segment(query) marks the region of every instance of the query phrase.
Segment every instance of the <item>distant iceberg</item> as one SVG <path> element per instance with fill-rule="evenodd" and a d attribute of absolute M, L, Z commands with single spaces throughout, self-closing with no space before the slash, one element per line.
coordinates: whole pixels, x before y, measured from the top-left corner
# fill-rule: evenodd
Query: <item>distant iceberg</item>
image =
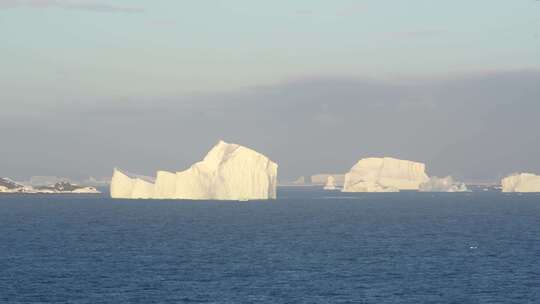
<path fill-rule="evenodd" d="M 443 178 L 436 177 L 432 177 L 426 182 L 422 183 L 419 187 L 419 191 L 424 192 L 467 192 L 469 191 L 467 187 L 464 183 L 455 182 L 451 175 Z"/>
<path fill-rule="evenodd" d="M 335 179 L 332 175 L 328 175 L 326 183 L 323 189 L 326 190 L 336 190 Z"/>
<path fill-rule="evenodd" d="M 65 181 L 57 182 L 53 185 L 34 186 L 26 185 L 14 181 L 8 178 L 0 178 L 0 193 L 8 193 L 31 194 L 62 194 L 66 193 L 81 194 L 99 194 L 100 192 L 94 187 L 86 186 L 82 186 Z"/>
<path fill-rule="evenodd" d="M 202 200 L 263 200 L 276 198 L 277 170 L 278 166 L 264 155 L 245 147 L 220 141 L 216 146 L 212 148 L 203 160 L 195 164 L 185 171 L 177 172 L 158 171 L 154 182 L 115 169 L 111 183 L 111 197 L 129 199 L 179 199 Z"/>
<path fill-rule="evenodd" d="M 357 162 L 345 176 L 344 186 L 342 192 L 398 192 L 401 190 L 419 190 L 420 184 L 427 182 L 429 178 L 425 172 L 425 164 L 406 160 L 402 160 L 394 158 L 385 157 L 383 158 L 364 158 Z"/>
<path fill-rule="evenodd" d="M 299 177 L 290 184 L 292 185 L 299 186 L 303 186 L 307 184 L 306 181 L 306 180 L 305 176 L 301 176 Z"/>
<path fill-rule="evenodd" d="M 58 182 L 53 185 L 47 186 L 37 186 L 33 188 L 36 193 L 63 193 L 84 194 L 97 194 L 102 193 L 94 187 L 90 186 L 83 186 L 71 183 L 71 182 L 64 181 L 62 182 Z"/>
<path fill-rule="evenodd" d="M 540 192 L 540 176 L 530 173 L 518 173 L 509 176 L 501 180 L 502 192 L 520 192 L 524 193 L 529 192 Z"/>

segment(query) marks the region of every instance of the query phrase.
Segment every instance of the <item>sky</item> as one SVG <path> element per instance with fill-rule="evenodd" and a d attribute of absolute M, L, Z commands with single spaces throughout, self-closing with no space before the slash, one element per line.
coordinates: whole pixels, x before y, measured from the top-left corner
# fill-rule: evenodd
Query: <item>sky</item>
<path fill-rule="evenodd" d="M 198 160 L 220 139 L 252 147 L 279 163 L 280 179 L 325 172 L 345 173 L 360 157 L 389 156 L 425 162 L 430 175 L 452 175 L 466 181 L 494 181 L 507 174 L 519 171 L 540 172 L 540 0 L 489 0 L 461 1 L 320 0 L 270 1 L 248 0 L 159 0 L 0 0 L 0 175 L 23 180 L 33 175 L 52 175 L 76 178 L 110 176 L 114 165 L 136 173 L 151 175 L 158 169 L 181 170 Z"/>

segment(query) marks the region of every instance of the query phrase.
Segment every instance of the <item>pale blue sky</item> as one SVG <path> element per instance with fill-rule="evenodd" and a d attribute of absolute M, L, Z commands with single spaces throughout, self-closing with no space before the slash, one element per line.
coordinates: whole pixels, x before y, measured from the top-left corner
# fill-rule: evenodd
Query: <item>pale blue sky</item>
<path fill-rule="evenodd" d="M 37 97 L 55 99 L 81 95 L 103 97 L 152 96 L 197 91 L 229 90 L 241 87 L 272 84 L 299 78 L 332 75 L 346 75 L 379 78 L 400 78 L 414 76 L 435 76 L 474 71 L 540 67 L 540 2 L 533 0 L 468 0 L 446 1 L 420 0 L 399 1 L 381 0 L 345 0 L 337 1 L 315 0 L 277 1 L 240 0 L 155 1 L 68 0 L 1 0 L 0 19 L 0 58 L 2 91 L 9 96 L 31 100 Z M 87 3 L 104 6 L 101 11 Z M 128 8 L 133 10 L 117 11 L 113 8 Z"/>
<path fill-rule="evenodd" d="M 0 0 L 0 175 L 23 179 L 31 175 L 86 176 L 108 176 L 115 165 L 140 174 L 151 174 L 157 169 L 179 170 L 200 159 L 219 138 L 252 147 L 270 156 L 280 164 L 280 178 L 324 172 L 345 172 L 361 157 L 385 155 L 426 162 L 431 175 L 452 175 L 465 180 L 495 180 L 514 171 L 540 172 L 540 13 L 540 0 L 463 0 L 445 1 L 423 0 L 286 0 L 169 0 Z"/>

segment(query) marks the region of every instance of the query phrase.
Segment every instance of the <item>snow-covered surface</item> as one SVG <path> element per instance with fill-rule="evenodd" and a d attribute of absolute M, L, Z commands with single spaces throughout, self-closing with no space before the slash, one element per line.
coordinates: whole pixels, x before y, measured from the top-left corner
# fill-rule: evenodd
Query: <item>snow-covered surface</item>
<path fill-rule="evenodd" d="M 220 141 L 216 146 L 212 148 L 203 160 L 193 165 L 187 170 L 175 173 L 161 171 L 157 172 L 155 183 L 131 176 L 115 168 L 111 182 L 111 197 L 115 198 L 136 199 L 180 199 L 203 200 L 259 200 L 276 198 L 277 165 L 265 156 L 251 149 L 235 144 L 230 144 Z"/>
<path fill-rule="evenodd" d="M 96 194 L 100 193 L 96 188 L 92 187 L 79 186 L 68 182 L 58 182 L 53 185 L 45 186 L 37 186 L 35 187 L 12 181 L 11 179 L 5 178 L 0 178 L 0 193 L 15 193 L 38 194 L 36 193 L 45 194 L 61 194 L 65 193 L 84 194 L 82 193 L 91 194 Z"/>
<path fill-rule="evenodd" d="M 388 157 L 382 158 L 364 158 L 357 162 L 345 176 L 343 192 L 397 192 L 401 190 L 419 190 L 419 185 L 426 182 L 430 179 L 425 172 L 425 164 L 406 160 L 402 160 Z"/>
<path fill-rule="evenodd" d="M 71 193 L 82 194 L 97 194 L 102 193 L 94 187 L 83 187 L 81 188 L 76 189 L 72 191 L 71 192 Z"/>
<path fill-rule="evenodd" d="M 331 175 L 327 177 L 327 179 L 326 183 L 324 187 L 324 190 L 336 190 L 335 179 L 332 175 Z"/>
<path fill-rule="evenodd" d="M 450 176 L 442 178 L 436 177 L 432 177 L 426 182 L 419 185 L 419 191 L 424 192 L 467 192 L 469 191 L 467 187 L 464 183 L 457 182 Z"/>
<path fill-rule="evenodd" d="M 0 192 L 8 193 L 9 192 L 19 192 L 21 191 L 26 187 L 22 184 L 14 181 L 8 178 L 4 177 L 5 178 L 0 178 Z"/>
<path fill-rule="evenodd" d="M 522 193 L 531 192 L 540 192 L 540 176 L 535 174 L 529 173 L 521 173 L 519 174 L 514 174 L 502 179 L 501 183 L 502 187 L 502 192 L 524 192 Z"/>

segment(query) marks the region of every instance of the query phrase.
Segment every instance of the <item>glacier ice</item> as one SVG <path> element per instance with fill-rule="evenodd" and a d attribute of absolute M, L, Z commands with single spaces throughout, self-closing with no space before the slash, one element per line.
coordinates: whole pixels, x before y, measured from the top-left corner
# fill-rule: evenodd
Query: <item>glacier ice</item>
<path fill-rule="evenodd" d="M 388 157 L 378 158 L 364 158 L 357 162 L 345 176 L 344 186 L 342 192 L 397 192 L 401 190 L 419 190 L 419 185 L 426 182 L 430 179 L 425 172 L 425 164 L 406 160 L 402 160 Z"/>
<path fill-rule="evenodd" d="M 501 183 L 502 187 L 502 192 L 540 192 L 540 176 L 530 173 L 519 173 L 508 176 L 502 179 Z"/>
<path fill-rule="evenodd" d="M 175 173 L 164 171 L 158 171 L 156 175 L 155 184 L 143 179 L 130 176 L 120 171 L 115 169 L 111 183 L 111 197 L 115 198 L 148 199 L 181 199 L 204 200 L 241 200 L 276 199 L 277 171 L 278 165 L 265 156 L 251 149 L 235 144 L 231 144 L 221 141 L 210 150 L 203 160 L 193 165 L 189 169 Z"/>
<path fill-rule="evenodd" d="M 336 190 L 335 179 L 332 175 L 328 175 L 326 183 L 323 189 L 326 190 Z"/>
<path fill-rule="evenodd" d="M 435 177 L 430 177 L 430 179 L 419 186 L 419 191 L 424 192 L 467 192 L 469 191 L 467 187 L 464 183 L 455 182 L 452 176 L 448 176 L 443 178 Z"/>

